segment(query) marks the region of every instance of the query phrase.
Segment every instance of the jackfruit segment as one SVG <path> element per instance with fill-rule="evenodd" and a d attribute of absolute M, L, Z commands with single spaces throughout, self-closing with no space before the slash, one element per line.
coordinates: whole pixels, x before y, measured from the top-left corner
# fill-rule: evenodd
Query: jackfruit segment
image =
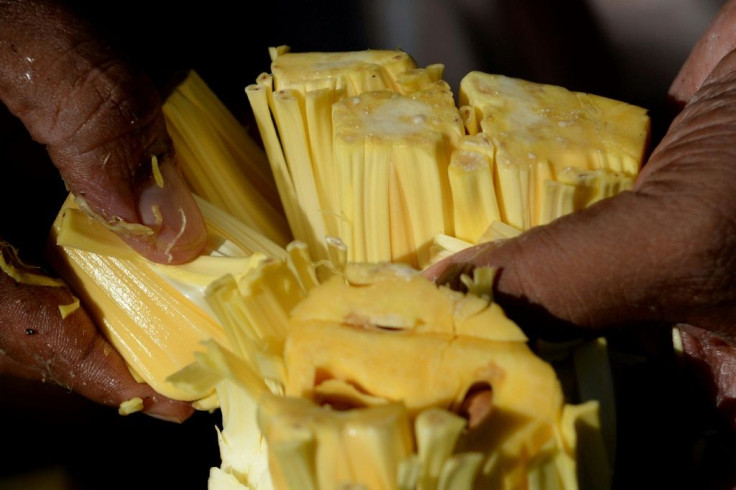
<path fill-rule="evenodd" d="M 438 233 L 433 238 L 432 244 L 430 247 L 430 265 L 448 257 L 453 254 L 470 247 L 476 244 L 442 233 Z"/>
<path fill-rule="evenodd" d="M 466 428 L 467 420 L 453 413 L 437 408 L 428 408 L 420 413 L 415 420 L 415 434 L 417 451 L 421 464 L 417 484 L 417 488 L 437 488 L 445 463 L 454 453 L 456 444 L 461 434 Z M 462 488 L 472 488 L 472 485 L 465 484 Z M 469 484 L 473 480 L 475 475 L 473 474 Z"/>
<path fill-rule="evenodd" d="M 527 338 L 520 328 L 507 318 L 499 306 L 480 294 L 467 295 L 444 287 L 439 287 L 424 278 L 417 270 L 405 264 L 351 264 L 342 276 L 333 276 L 315 289 L 291 311 L 291 321 L 296 322 L 317 322 L 338 323 L 369 329 L 396 330 L 421 333 L 437 332 L 455 336 L 479 337 L 491 340 L 518 341 L 525 342 Z"/>
<path fill-rule="evenodd" d="M 193 400 L 204 396 L 208 393 L 198 393 L 193 396 L 183 393 L 165 381 L 165 377 L 193 361 L 192 354 L 202 339 L 216 338 L 225 345 L 227 341 L 221 328 L 210 316 L 195 305 L 151 269 L 141 262 L 124 262 L 115 258 L 108 258 L 69 248 L 62 251 L 56 265 L 57 270 L 63 270 L 71 287 L 79 294 L 88 311 L 107 338 L 139 375 L 158 392 L 171 398 Z M 150 298 L 156 298 L 156 303 L 151 303 Z"/>
<path fill-rule="evenodd" d="M 477 120 L 481 131 L 489 136 L 495 148 L 495 165 L 501 214 L 504 222 L 523 230 L 543 222 L 544 214 L 549 220 L 550 211 L 545 211 L 545 181 L 560 180 L 561 173 L 568 167 L 584 170 L 598 170 L 601 174 L 614 173 L 633 178 L 639 171 L 648 142 L 650 122 L 646 111 L 639 107 L 595 95 L 569 91 L 560 87 L 478 72 L 470 72 L 461 81 L 459 96 L 461 106 L 473 107 L 475 114 L 465 120 Z"/>
<path fill-rule="evenodd" d="M 287 247 L 287 251 L 289 255 L 289 264 L 301 287 L 307 293 L 320 284 L 320 280 L 311 258 L 307 245 L 302 242 L 292 242 Z"/>
<path fill-rule="evenodd" d="M 316 258 L 326 258 L 325 236 L 338 237 L 346 243 L 352 261 L 385 261 L 397 258 L 415 265 L 428 263 L 427 249 L 434 233 L 448 231 L 453 227 L 447 168 L 454 143 L 465 131 L 448 85 L 441 78 L 443 66 L 438 64 L 419 69 L 409 56 L 400 51 L 374 51 L 335 53 L 289 53 L 287 49 L 273 50 L 272 73 L 259 75 L 257 83 L 246 88 L 295 238 L 306 243 Z"/>
<path fill-rule="evenodd" d="M 396 81 L 399 86 L 398 92 L 404 94 L 408 94 L 420 91 L 424 91 L 434 85 L 437 81 L 442 79 L 444 70 L 444 65 L 439 63 L 420 68 L 416 68 L 405 71 L 397 75 Z"/>
<path fill-rule="evenodd" d="M 477 475 L 479 474 L 483 460 L 483 455 L 480 453 L 463 453 L 448 457 L 443 466 L 437 486 L 438 490 L 471 489 L 476 486 Z M 534 484 L 529 486 L 534 489 Z"/>
<path fill-rule="evenodd" d="M 249 274 L 245 274 L 238 278 L 230 275 L 222 277 L 211 284 L 206 294 L 207 301 L 228 333 L 233 350 L 253 363 L 257 362 L 258 353 L 271 354 L 280 354 L 283 349 L 283 344 L 290 329 L 289 313 L 306 295 L 299 282 L 285 261 L 265 261 Z"/>
<path fill-rule="evenodd" d="M 308 223 L 303 217 L 296 195 L 295 184 L 291 177 L 284 154 L 280 144 L 278 135 L 270 115 L 269 102 L 272 98 L 271 81 L 271 76 L 261 76 L 258 84 L 249 85 L 245 91 L 254 114 L 257 125 L 274 178 L 288 224 L 293 236 L 305 241 L 310 236 L 311 230 L 307 227 Z"/>
<path fill-rule="evenodd" d="M 407 96 L 386 91 L 371 92 L 337 102 L 333 107 L 334 155 L 340 188 L 340 203 L 341 229 L 338 236 L 344 241 L 350 253 L 349 260 L 356 262 L 402 261 L 420 267 L 427 265 L 432 237 L 437 233 L 452 230 L 452 212 L 448 168 L 451 154 L 463 132 L 462 124 L 447 83 L 438 80 L 429 88 Z"/>
<path fill-rule="evenodd" d="M 248 257 L 257 253 L 261 253 L 273 258 L 282 259 L 288 255 L 285 249 L 261 233 L 206 200 L 195 195 L 195 199 L 199 208 L 203 215 L 208 233 L 208 241 L 205 251 L 216 256 L 241 257 Z"/>
<path fill-rule="evenodd" d="M 604 169 L 584 170 L 572 167 L 569 167 L 562 170 L 558 176 L 558 182 L 575 186 L 576 190 L 574 208 L 579 209 L 589 206 L 600 200 L 610 197 L 629 189 L 633 186 L 633 177 L 624 173 L 608 171 Z"/>
<path fill-rule="evenodd" d="M 434 236 L 432 245 L 430 249 L 431 256 L 430 265 L 463 250 L 479 244 L 490 242 L 498 242 L 518 236 L 522 231 L 499 220 L 494 220 L 490 224 L 475 242 L 466 241 L 455 237 L 444 234 L 438 234 Z"/>
<path fill-rule="evenodd" d="M 253 398 L 251 393 L 238 384 L 227 379 L 217 383 L 217 393 L 221 409 L 223 424 L 217 433 L 221 459 L 220 467 L 212 469 L 208 487 L 212 489 L 222 489 L 212 477 L 212 472 L 233 477 L 228 479 L 233 489 L 241 490 L 255 488 L 261 490 L 274 489 L 268 459 L 268 446 L 256 422 L 258 410 L 257 399 Z"/>
<path fill-rule="evenodd" d="M 263 151 L 196 72 L 191 70 L 164 102 L 163 108 L 168 130 L 176 149 L 179 163 L 185 178 L 192 191 L 235 217 L 245 224 L 252 227 L 282 247 L 291 240 L 291 233 L 284 215 L 268 161 Z"/>
<path fill-rule="evenodd" d="M 532 353 L 523 336 L 508 340 L 489 340 L 481 328 L 493 329 L 493 323 L 509 321 L 496 311 L 466 333 L 453 326 L 459 316 L 482 317 L 478 312 L 492 311 L 490 293 L 495 271 L 481 268 L 463 280 L 470 293 L 443 291 L 406 264 L 358 264 L 345 261 L 344 248 L 333 238 L 334 258 L 323 277 L 315 271 L 325 263 L 311 261 L 308 248 L 298 243 L 290 244 L 288 258 L 264 260 L 245 274 L 212 282 L 206 293 L 214 311 L 226 306 L 230 309 L 221 320 L 231 339 L 242 339 L 229 350 L 212 341 L 205 342 L 205 351 L 196 354 L 197 362 L 171 377 L 169 381 L 192 390 L 215 385 L 224 416 L 220 437 L 223 465 L 212 473 L 210 488 L 239 481 L 245 488 L 257 479 L 259 489 L 334 488 L 355 484 L 364 488 L 436 489 L 490 488 L 577 488 L 576 440 L 568 432 L 597 411 L 581 410 L 568 412 L 567 427 L 560 426 L 566 407 L 561 385 L 552 366 Z M 351 322 L 352 312 L 340 308 L 343 303 L 355 309 L 368 308 L 371 297 L 379 310 L 366 316 L 399 325 L 403 328 L 384 328 L 379 324 Z M 429 315 L 416 306 L 405 308 L 405 302 L 432 308 L 443 305 L 426 324 L 410 319 Z M 263 469 L 267 458 L 268 475 Z"/>
<path fill-rule="evenodd" d="M 366 488 L 387 489 L 396 488 L 396 478 L 399 463 L 413 453 L 412 432 L 409 417 L 404 406 L 399 403 L 386 404 L 378 407 L 341 411 L 321 407 L 305 399 L 285 397 L 268 397 L 260 403 L 258 423 L 268 443 L 270 464 L 273 471 L 275 488 L 340 488 L 347 484 L 360 484 Z M 298 481 L 291 468 L 300 469 Z"/>
<path fill-rule="evenodd" d="M 476 244 L 490 222 L 500 219 L 500 215 L 494 187 L 492 169 L 492 162 L 487 155 L 479 152 L 466 150 L 456 150 L 452 155 L 449 170 L 449 178 L 451 186 L 453 199 L 453 210 L 455 237 Z"/>
<path fill-rule="evenodd" d="M 286 395 L 309 397 L 321 381 L 335 378 L 347 380 L 362 391 L 391 400 L 403 400 L 412 414 L 434 405 L 450 409 L 459 407 L 469 389 L 478 382 L 486 382 L 493 387 L 493 410 L 508 411 L 522 418 L 527 417 L 553 423 L 561 401 L 561 394 L 554 370 L 531 353 L 524 342 L 491 341 L 477 338 L 436 334 L 410 334 L 354 328 L 346 325 L 306 323 L 293 329 L 286 343 L 284 357 L 287 373 Z"/>
<path fill-rule="evenodd" d="M 369 91 L 388 89 L 399 92 L 400 88 L 396 80 L 398 76 L 417 67 L 413 59 L 406 52 L 390 50 L 369 50 L 350 52 L 331 52 L 293 53 L 286 47 L 282 47 L 280 52 L 272 52 L 271 71 L 274 77 L 274 90 L 292 89 L 304 94 L 315 90 L 326 89 L 339 92 L 341 97 L 349 97 Z"/>
<path fill-rule="evenodd" d="M 255 116 L 291 229 L 295 238 L 308 244 L 318 257 L 325 257 L 324 240 L 325 235 L 337 236 L 340 227 L 339 203 L 336 199 L 339 189 L 332 158 L 332 127 L 330 114 L 333 103 L 343 98 L 360 94 L 364 91 L 381 89 L 398 90 L 398 85 L 394 81 L 396 74 L 417 67 L 406 53 L 386 51 L 368 51 L 352 53 L 291 53 L 286 46 L 272 50 L 272 74 L 262 74 L 253 85 L 246 86 L 246 92 Z"/>
<path fill-rule="evenodd" d="M 310 147 L 309 132 L 310 128 L 305 125 L 310 118 L 305 117 L 303 113 L 304 102 L 301 94 L 293 90 L 284 90 L 275 91 L 269 101 L 276 121 L 289 171 L 289 175 L 293 183 L 294 192 L 302 213 L 302 219 L 307 221 L 309 235 L 304 238 L 310 247 L 319 245 L 319 250 L 323 248 L 322 242 L 327 233 L 325 221 L 323 213 L 330 211 L 325 209 L 318 190 L 316 173 L 319 167 L 313 160 Z"/>
<path fill-rule="evenodd" d="M 133 251 L 117 236 L 78 208 L 70 195 L 54 223 L 48 257 L 80 298 L 86 309 L 112 344 L 121 354 L 133 372 L 160 393 L 174 399 L 193 401 L 208 397 L 213 391 L 212 383 L 199 389 L 179 389 L 165 378 L 193 362 L 203 340 L 214 339 L 223 346 L 230 345 L 225 331 L 202 298 L 206 287 L 221 275 L 243 273 L 253 268 L 269 254 L 279 249 L 282 257 L 287 253 L 266 238 L 200 198 L 196 200 L 204 215 L 209 234 L 207 253 L 216 255 L 204 255 L 187 264 L 176 266 L 151 263 Z M 217 227 L 223 227 L 229 231 L 220 235 Z"/>

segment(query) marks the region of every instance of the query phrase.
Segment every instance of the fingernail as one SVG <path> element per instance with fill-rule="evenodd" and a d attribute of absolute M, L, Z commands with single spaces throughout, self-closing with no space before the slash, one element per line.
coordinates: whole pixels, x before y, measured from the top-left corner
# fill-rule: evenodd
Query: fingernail
<path fill-rule="evenodd" d="M 200 253 L 206 242 L 206 228 L 200 211 L 182 175 L 170 157 L 162 160 L 152 155 L 151 163 L 152 169 L 150 177 L 138 186 L 137 192 L 138 198 L 137 209 L 142 224 L 154 230 L 154 237 L 130 237 L 129 243 L 147 258 L 156 262 L 171 264 L 183 263 L 193 259 Z"/>
<path fill-rule="evenodd" d="M 174 400 L 158 395 L 143 398 L 144 407 L 143 411 L 146 415 L 155 419 L 173 423 L 182 423 L 188 419 L 194 412 L 194 408 L 188 403 Z"/>
<path fill-rule="evenodd" d="M 150 413 L 144 412 L 146 415 L 152 418 L 166 422 L 181 424 L 184 420 L 183 420 L 179 418 L 170 416 L 166 416 L 161 414 Z"/>

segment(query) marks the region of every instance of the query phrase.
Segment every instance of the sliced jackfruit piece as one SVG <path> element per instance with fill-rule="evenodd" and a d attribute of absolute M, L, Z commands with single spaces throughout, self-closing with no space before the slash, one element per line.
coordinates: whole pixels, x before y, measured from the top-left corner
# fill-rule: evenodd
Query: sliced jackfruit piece
<path fill-rule="evenodd" d="M 321 258 L 326 256 L 324 236 L 337 236 L 340 228 L 339 184 L 332 153 L 332 105 L 343 98 L 355 96 L 367 91 L 380 90 L 398 91 L 400 86 L 396 79 L 399 74 L 417 68 L 414 60 L 402 51 L 371 50 L 339 53 L 291 53 L 287 46 L 270 49 L 272 60 L 270 73 L 262 73 L 255 83 L 245 87 L 258 126 L 290 227 L 295 238 L 308 244 L 313 254 Z"/>
<path fill-rule="evenodd" d="M 393 91 L 400 91 L 400 84 L 396 81 L 400 75 L 418 67 L 411 56 L 405 52 L 397 50 L 368 50 L 348 52 L 327 52 L 293 53 L 286 46 L 276 50 L 271 50 L 272 59 L 271 72 L 274 78 L 274 90 L 292 89 L 304 94 L 317 90 L 326 89 L 339 92 L 341 97 L 349 97 L 369 91 L 389 89 Z"/>
<path fill-rule="evenodd" d="M 255 83 L 246 88 L 295 238 L 306 243 L 317 258 L 326 258 L 325 236 L 339 237 L 346 244 L 351 261 L 377 261 L 400 260 L 417 265 L 428 264 L 428 248 L 433 234 L 452 229 L 452 214 L 447 169 L 456 141 L 465 132 L 449 86 L 441 79 L 443 65 L 433 65 L 420 69 L 405 52 L 374 50 L 338 53 L 292 53 L 285 49 L 275 49 L 270 74 L 262 74 Z"/>
<path fill-rule="evenodd" d="M 341 226 L 338 236 L 346 243 L 350 260 L 356 262 L 402 261 L 421 268 L 429 263 L 429 248 L 434 234 L 452 230 L 452 204 L 448 171 L 451 155 L 463 133 L 463 126 L 448 84 L 439 80 L 427 89 L 407 95 L 384 91 L 367 93 L 338 102 L 333 107 L 334 157 L 338 179 Z"/>
<path fill-rule="evenodd" d="M 530 419 L 542 420 L 553 426 L 562 404 L 562 393 L 554 369 L 533 354 L 525 343 L 489 341 L 483 339 L 436 334 L 423 335 L 404 332 L 392 332 L 353 327 L 348 325 L 310 323 L 293 329 L 286 343 L 284 355 L 287 372 L 286 394 L 308 398 L 321 381 L 332 379 L 347 380 L 362 391 L 391 400 L 402 400 L 412 413 L 434 406 L 451 409 L 460 407 L 467 392 L 477 383 L 487 383 L 493 389 L 493 409 L 520 422 Z"/>
<path fill-rule="evenodd" d="M 499 305 L 480 295 L 468 295 L 428 282 L 415 268 L 402 264 L 381 263 L 377 264 L 350 264 L 342 276 L 336 275 L 324 282 L 293 308 L 291 315 L 292 322 L 320 322 L 346 324 L 361 328 L 423 333 L 435 332 L 455 336 L 479 337 L 490 340 L 526 342 L 527 338 L 521 329 L 506 317 Z"/>
<path fill-rule="evenodd" d="M 632 178 L 638 173 L 648 144 L 650 121 L 645 109 L 619 101 L 591 94 L 570 91 L 561 87 L 479 72 L 470 72 L 461 81 L 459 95 L 460 105 L 470 107 L 466 112 L 474 112 L 472 119 L 479 121 L 479 129 L 490 137 L 495 149 L 495 168 L 502 219 L 507 223 L 520 229 L 525 229 L 543 222 L 542 217 L 549 214 L 545 209 L 545 181 L 559 179 L 565 168 L 572 167 L 583 170 L 597 170 L 616 173 Z"/>

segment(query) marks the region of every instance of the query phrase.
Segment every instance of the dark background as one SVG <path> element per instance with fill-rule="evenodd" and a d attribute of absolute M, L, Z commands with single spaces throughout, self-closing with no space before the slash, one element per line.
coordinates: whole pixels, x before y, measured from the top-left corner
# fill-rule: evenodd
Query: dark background
<path fill-rule="evenodd" d="M 76 0 L 72 3 L 96 23 L 116 46 L 144 68 L 161 87 L 163 92 L 183 71 L 194 68 L 242 121 L 249 125 L 250 114 L 243 88 L 269 67 L 268 47 L 287 44 L 295 51 L 331 51 L 402 47 L 378 44 L 384 19 L 357 1 L 335 1 L 199 2 L 186 7 L 182 2 L 156 1 L 97 2 Z M 214 426 L 219 423 L 219 414 L 199 413 L 182 425 L 168 424 L 139 414 L 126 417 L 48 385 L 40 387 L 0 377 L 0 438 L 5 456 L 0 461 L 0 490 L 16 488 L 43 488 L 18 479 L 33 470 L 57 469 L 66 481 L 64 489 L 171 488 L 205 488 L 209 467 L 220 465 Z M 719 488 L 731 482 L 736 453 L 733 435 L 710 407 L 707 391 L 671 356 L 668 332 L 644 339 L 633 331 L 611 337 L 611 358 L 616 384 L 619 419 L 619 445 L 615 481 L 615 488 Z M 581 0 L 498 2 L 494 20 L 458 13 L 456 18 L 474 51 L 467 56 L 478 70 L 506 74 L 612 97 L 645 106 L 652 113 L 655 142 L 670 120 L 665 92 L 678 67 L 669 65 L 661 75 L 634 82 Z M 0 117 L 1 206 L 0 235 L 17 245 L 27 258 L 40 260 L 40 247 L 65 192 L 58 175 L 46 158 L 43 149 L 33 144 L 13 118 Z M 418 64 L 456 61 L 440 59 L 425 51 Z M 425 34 L 441 39 L 444 33 L 425 27 Z M 415 17 L 402 19 L 407 30 L 420 16 Z"/>

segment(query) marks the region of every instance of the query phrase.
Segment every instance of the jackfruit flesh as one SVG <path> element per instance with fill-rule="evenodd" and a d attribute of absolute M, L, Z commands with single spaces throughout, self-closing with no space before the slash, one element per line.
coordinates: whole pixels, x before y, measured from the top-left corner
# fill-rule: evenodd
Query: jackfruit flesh
<path fill-rule="evenodd" d="M 304 299 L 295 306 L 291 313 L 292 321 L 308 323 L 313 322 L 335 323 L 370 329 L 394 330 L 403 332 L 434 333 L 452 336 L 464 336 L 497 341 L 526 341 L 527 337 L 517 325 L 507 318 L 498 304 L 481 295 L 466 295 L 448 288 L 439 288 L 427 281 L 411 267 L 399 264 L 352 264 L 346 268 L 343 275 L 336 275 L 323 282 Z"/>
<path fill-rule="evenodd" d="M 450 90 L 444 83 L 436 82 L 433 86 L 408 96 L 386 91 L 367 93 L 340 101 L 333 106 L 333 155 L 339 188 L 339 208 L 334 210 L 342 219 L 338 235 L 347 245 L 350 261 L 377 262 L 389 260 L 406 262 L 416 267 L 429 261 L 428 249 L 434 235 L 452 227 L 452 208 L 447 169 L 455 142 L 463 135 L 463 127 Z"/>
<path fill-rule="evenodd" d="M 369 91 L 389 89 L 393 91 L 399 91 L 399 76 L 417 67 L 413 59 L 405 52 L 392 50 L 369 50 L 350 52 L 291 53 L 285 46 L 271 50 L 272 60 L 271 71 L 274 78 L 274 91 L 289 89 L 304 94 L 317 90 L 326 89 L 340 92 L 339 97 L 349 97 Z"/>
<path fill-rule="evenodd" d="M 504 221 L 520 229 L 525 229 L 544 222 L 542 217 L 545 213 L 545 181 L 557 181 L 566 169 L 595 170 L 617 181 L 626 180 L 625 188 L 629 186 L 640 169 L 649 138 L 649 119 L 646 111 L 642 108 L 600 96 L 572 91 L 560 87 L 479 72 L 471 72 L 462 79 L 459 92 L 460 105 L 470 107 L 480 127 L 480 131 L 488 135 L 493 143 L 500 198 L 499 203 Z"/>
<path fill-rule="evenodd" d="M 279 188 L 295 238 L 306 243 L 317 257 L 325 258 L 324 237 L 339 237 L 346 245 L 352 262 L 400 261 L 421 268 L 458 249 L 436 248 L 435 236 L 454 237 L 470 246 L 488 239 L 491 224 L 501 223 L 519 231 L 543 224 L 628 189 L 639 171 L 649 139 L 649 119 L 645 109 L 607 98 L 513 78 L 478 72 L 468 73 L 461 81 L 457 105 L 448 84 L 442 80 L 443 65 L 436 64 L 421 68 L 403 51 L 368 51 L 336 53 L 293 53 L 285 46 L 272 50 L 271 71 L 246 88 L 274 173 L 283 182 Z"/>
<path fill-rule="evenodd" d="M 312 261 L 307 268 L 294 266 L 296 258 L 304 259 L 305 247 L 293 246 L 287 259 L 266 259 L 244 274 L 217 279 L 208 288 L 205 296 L 220 320 L 230 339 L 250 339 L 230 344 L 231 351 L 211 341 L 207 353 L 199 353 L 197 363 L 171 378 L 176 385 L 194 377 L 201 381 L 200 389 L 216 380 L 217 393 L 237 391 L 250 400 L 235 407 L 223 395 L 223 441 L 244 436 L 230 431 L 251 424 L 244 446 L 253 448 L 262 437 L 265 445 L 239 460 L 230 444 L 221 443 L 224 464 L 213 472 L 212 488 L 228 474 L 245 487 L 257 479 L 259 489 L 334 488 L 355 484 L 366 488 L 487 488 L 491 481 L 498 488 L 577 488 L 575 431 L 562 432 L 563 415 L 576 406 L 567 403 L 554 368 L 531 350 L 523 333 L 491 299 L 492 271 L 477 269 L 478 278 L 465 278 L 473 293 L 462 293 L 427 281 L 418 270 L 402 263 L 326 263 Z M 597 403 L 579 404 L 577 419 L 590 415 L 597 433 Z M 606 458 L 601 441 L 589 453 Z M 267 476 L 255 459 L 268 460 Z M 541 484 L 536 476 L 540 471 L 547 476 Z M 316 272 L 319 267 L 329 269 L 330 274 Z M 248 474 L 256 467 L 258 476 Z"/>
<path fill-rule="evenodd" d="M 351 260 L 364 261 L 402 260 L 417 265 L 427 265 L 427 248 L 433 234 L 451 227 L 451 212 L 446 171 L 454 141 L 463 134 L 462 120 L 455 106 L 451 90 L 441 79 L 442 65 L 419 68 L 410 56 L 400 51 L 371 50 L 341 53 L 292 53 L 283 47 L 272 51 L 271 74 L 263 74 L 246 89 L 279 189 L 295 238 L 306 243 L 317 257 L 326 258 L 325 236 L 337 236 L 346 244 Z M 431 210 L 420 207 L 431 205 Z"/>

